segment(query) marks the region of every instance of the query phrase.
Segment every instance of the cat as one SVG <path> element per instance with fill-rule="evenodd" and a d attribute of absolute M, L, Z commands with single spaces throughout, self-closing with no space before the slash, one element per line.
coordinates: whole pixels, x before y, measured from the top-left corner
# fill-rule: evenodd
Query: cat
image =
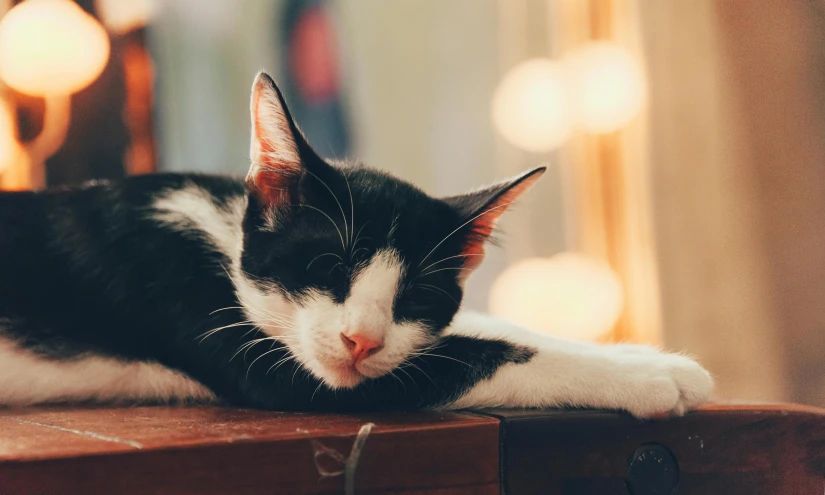
<path fill-rule="evenodd" d="M 691 358 L 636 345 L 607 346 L 551 338 L 486 316 L 460 311 L 465 282 L 484 257 L 485 245 L 503 211 L 539 179 L 544 167 L 463 195 L 437 199 L 401 180 L 362 165 L 332 163 L 317 156 L 296 125 L 275 82 L 263 71 L 254 81 L 251 99 L 251 166 L 246 180 L 195 174 L 157 174 L 36 192 L 5 192 L 0 199 L 0 406 L 92 402 L 136 403 L 215 402 L 262 409 L 334 411 L 425 408 L 516 407 L 587 407 L 627 411 L 638 418 L 683 413 L 706 401 L 713 387 L 711 376 Z"/>

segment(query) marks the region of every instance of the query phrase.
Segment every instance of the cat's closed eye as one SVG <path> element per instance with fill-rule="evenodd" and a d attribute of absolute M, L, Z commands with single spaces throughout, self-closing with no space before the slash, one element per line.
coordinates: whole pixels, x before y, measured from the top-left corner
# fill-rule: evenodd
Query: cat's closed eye
<path fill-rule="evenodd" d="M 450 292 L 440 286 L 424 283 L 415 283 L 408 286 L 398 299 L 397 303 L 402 310 L 414 312 L 426 312 L 445 305 L 453 305 L 458 306 L 458 301 Z"/>
<path fill-rule="evenodd" d="M 343 262 L 343 260 L 340 255 L 331 252 L 329 253 L 324 253 L 313 258 L 309 262 L 306 267 L 306 270 L 311 273 L 320 272 L 325 272 L 329 273 L 334 267 Z"/>
<path fill-rule="evenodd" d="M 333 285 L 347 277 L 350 271 L 350 265 L 346 264 L 346 259 L 335 253 L 325 253 L 315 257 L 306 265 L 306 271 L 314 283 L 327 286 Z"/>

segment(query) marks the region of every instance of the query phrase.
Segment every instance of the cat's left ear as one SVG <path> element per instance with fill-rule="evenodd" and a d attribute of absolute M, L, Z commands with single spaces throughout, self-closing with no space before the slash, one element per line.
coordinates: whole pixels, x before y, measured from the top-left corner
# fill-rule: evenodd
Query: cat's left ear
<path fill-rule="evenodd" d="M 467 274 L 481 263 L 484 253 L 484 246 L 494 231 L 497 221 L 512 203 L 533 186 L 546 170 L 546 167 L 539 167 L 513 178 L 476 191 L 461 195 L 444 198 L 447 203 L 457 210 L 465 223 L 461 228 L 464 233 L 464 239 L 463 254 L 465 258 L 463 274 Z"/>
<path fill-rule="evenodd" d="M 259 72 L 253 84 L 250 103 L 251 123 L 251 132 L 250 155 L 251 165 L 247 178 L 249 189 L 263 204 L 271 206 L 295 201 L 300 182 L 304 174 L 304 167 L 301 157 L 308 146 L 289 113 L 283 97 L 272 78 L 264 72 Z"/>

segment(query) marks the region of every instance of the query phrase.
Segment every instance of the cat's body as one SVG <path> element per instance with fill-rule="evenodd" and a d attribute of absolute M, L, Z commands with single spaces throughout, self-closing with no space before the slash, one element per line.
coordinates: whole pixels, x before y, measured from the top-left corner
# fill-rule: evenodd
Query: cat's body
<path fill-rule="evenodd" d="M 313 154 L 293 124 L 271 80 L 260 75 L 253 91 L 252 169 L 247 181 L 198 175 L 152 175 L 64 190 L 0 194 L 0 406 L 62 401 L 135 401 L 216 400 L 259 408 L 335 410 L 389 408 L 499 406 L 574 406 L 625 409 L 638 416 L 684 411 L 706 400 L 713 383 L 705 371 L 690 359 L 637 346 L 601 346 L 550 339 L 486 317 L 458 312 L 466 276 L 483 258 L 483 245 L 500 213 L 542 173 L 541 169 L 474 193 L 438 200 L 399 180 L 365 167 L 328 164 Z"/>

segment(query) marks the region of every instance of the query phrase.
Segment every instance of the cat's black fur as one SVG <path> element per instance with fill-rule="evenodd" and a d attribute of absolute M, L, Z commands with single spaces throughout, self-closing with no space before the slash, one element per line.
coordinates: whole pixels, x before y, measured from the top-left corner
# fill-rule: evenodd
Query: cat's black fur
<path fill-rule="evenodd" d="M 530 361 L 533 350 L 502 341 L 450 336 L 438 342 L 438 356 L 415 356 L 404 372 L 371 380 L 351 389 L 330 390 L 292 361 L 270 373 L 266 371 L 287 355 L 287 350 L 273 351 L 271 342 L 254 345 L 236 356 L 238 347 L 262 334 L 250 324 L 227 329 L 202 340 L 205 331 L 247 320 L 225 268 L 230 260 L 194 229 L 174 228 L 157 220 L 152 204 L 167 192 L 194 185 L 210 194 L 216 204 L 225 206 L 238 197 L 249 196 L 244 223 L 243 269 L 253 280 L 277 284 L 291 299 L 299 301 L 309 288 L 327 290 L 338 303 L 346 299 L 351 279 L 363 261 L 387 242 L 388 232 L 393 231 L 393 245 L 408 264 L 407 280 L 416 276 L 420 261 L 437 246 L 427 259 L 433 261 L 459 254 L 473 231 L 447 237 L 502 192 L 504 188 L 461 199 L 437 200 L 404 182 L 366 167 L 332 166 L 304 149 L 301 156 L 311 173 L 300 186 L 301 203 L 312 208 L 295 205 L 279 209 L 274 228 L 261 227 L 267 209 L 242 180 L 210 176 L 161 174 L 41 192 L 0 193 L 0 336 L 47 360 L 78 360 L 90 354 L 110 356 L 126 361 L 153 361 L 183 372 L 208 387 L 221 399 L 237 405 L 286 410 L 305 409 L 338 410 L 435 406 L 450 402 L 505 363 Z M 458 279 L 464 260 L 459 257 L 442 263 L 445 269 L 429 276 L 428 282 L 443 294 L 416 289 L 414 283 L 397 294 L 393 319 L 423 322 L 437 335 L 452 321 L 463 295 Z M 330 256 L 317 258 L 320 253 L 341 251 L 340 225 L 335 226 L 320 212 L 337 212 L 340 206 L 355 218 L 349 238 L 359 242 L 349 246 L 343 264 Z M 350 198 L 353 202 L 337 205 L 334 198 Z"/>
<path fill-rule="evenodd" d="M 714 384 L 708 372 L 691 359 L 636 345 L 605 346 L 555 339 L 484 316 L 458 312 L 467 274 L 477 267 L 499 215 L 541 176 L 542 168 L 472 193 L 441 199 L 433 198 L 407 183 L 361 165 L 328 163 L 316 155 L 295 125 L 272 79 L 262 72 L 254 81 L 251 102 L 250 172 L 245 180 L 197 175 L 154 175 L 42 192 L 0 193 L 0 407 L 62 401 L 110 400 L 127 401 L 221 400 L 235 405 L 284 410 L 350 410 L 431 407 L 595 407 L 625 410 L 642 419 L 661 413 L 682 414 L 707 400 Z"/>

